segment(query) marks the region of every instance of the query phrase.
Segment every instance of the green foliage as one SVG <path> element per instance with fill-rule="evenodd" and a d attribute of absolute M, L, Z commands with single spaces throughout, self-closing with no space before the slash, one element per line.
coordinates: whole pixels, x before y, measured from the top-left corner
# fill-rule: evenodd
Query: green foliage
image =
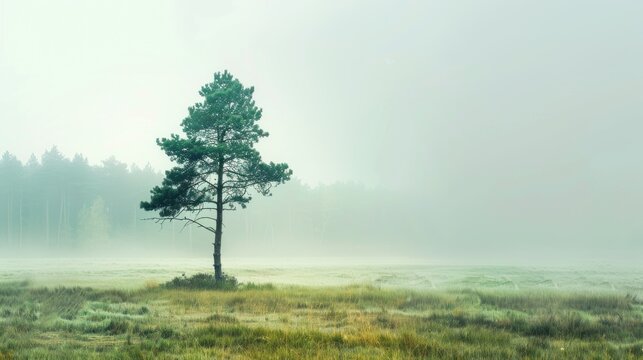
<path fill-rule="evenodd" d="M 216 281 L 213 274 L 198 273 L 190 277 L 183 276 L 174 278 L 163 285 L 165 287 L 169 289 L 184 289 L 203 290 L 207 289 L 218 290 L 236 290 L 239 286 L 237 279 L 233 276 L 224 273 L 222 277 L 219 281 Z"/>
<path fill-rule="evenodd" d="M 199 94 L 205 99 L 189 108 L 189 115 L 181 123 L 185 138 L 173 134 L 168 138 L 158 139 L 157 143 L 177 166 L 166 172 L 162 185 L 154 187 L 151 192 L 151 200 L 141 202 L 141 208 L 150 211 L 158 211 L 161 217 L 176 218 L 186 212 L 199 212 L 213 209 L 207 205 L 212 203 L 216 209 L 228 208 L 233 209 L 237 206 L 245 207 L 252 198 L 249 192 L 250 188 L 263 195 L 269 195 L 272 186 L 283 183 L 290 179 L 292 173 L 287 164 L 264 163 L 254 145 L 263 137 L 267 137 L 268 133 L 262 130 L 257 123 L 261 118 L 261 112 L 252 98 L 254 87 L 246 88 L 228 72 L 215 73 L 213 82 L 203 86 Z M 200 224 L 208 218 L 197 217 L 192 219 Z M 214 226 L 205 225 L 201 228 L 214 232 Z"/>

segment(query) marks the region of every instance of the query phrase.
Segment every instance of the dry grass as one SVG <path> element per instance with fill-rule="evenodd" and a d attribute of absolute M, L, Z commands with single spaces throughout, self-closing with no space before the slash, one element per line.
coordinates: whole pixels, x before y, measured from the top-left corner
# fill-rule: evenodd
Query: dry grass
<path fill-rule="evenodd" d="M 472 291 L 426 292 L 383 290 L 367 286 L 324 288 L 249 286 L 236 291 L 218 291 L 165 289 L 154 284 L 135 291 L 102 291 L 85 288 L 32 289 L 25 283 L 0 284 L 0 359 L 90 359 L 94 358 L 133 359 L 374 359 L 447 358 L 451 359 L 546 358 L 577 359 L 634 359 L 643 357 L 643 307 L 639 300 L 631 296 L 610 294 L 577 294 L 550 292 L 480 292 Z"/>

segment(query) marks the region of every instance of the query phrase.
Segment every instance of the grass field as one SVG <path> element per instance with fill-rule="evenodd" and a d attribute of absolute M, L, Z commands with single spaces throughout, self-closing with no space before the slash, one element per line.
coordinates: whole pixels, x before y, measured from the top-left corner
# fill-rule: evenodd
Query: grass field
<path fill-rule="evenodd" d="M 233 291 L 189 290 L 167 289 L 150 280 L 145 286 L 130 290 L 57 287 L 46 288 L 23 282 L 5 282 L 0 285 L 0 359 L 206 359 L 219 358 L 242 359 L 396 359 L 423 358 L 474 359 L 643 359 L 643 304 L 636 296 L 604 292 L 585 293 L 544 290 L 422 290 L 382 289 L 368 285 L 323 287 L 247 285 Z"/>

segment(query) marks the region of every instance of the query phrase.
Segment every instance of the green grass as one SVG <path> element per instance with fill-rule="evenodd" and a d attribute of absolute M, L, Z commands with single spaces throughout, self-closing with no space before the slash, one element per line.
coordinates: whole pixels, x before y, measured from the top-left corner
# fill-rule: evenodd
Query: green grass
<path fill-rule="evenodd" d="M 603 293 L 578 293 L 519 291 L 433 291 L 383 290 L 368 286 L 356 286 L 325 288 L 283 287 L 267 285 L 249 285 L 230 291 L 175 289 L 150 284 L 146 288 L 125 291 L 82 288 L 32 288 L 27 282 L 0 284 L 0 359 L 206 359 L 219 358 L 242 359 L 407 359 L 416 358 L 481 359 L 637 359 L 643 357 L 643 303 L 633 296 Z"/>

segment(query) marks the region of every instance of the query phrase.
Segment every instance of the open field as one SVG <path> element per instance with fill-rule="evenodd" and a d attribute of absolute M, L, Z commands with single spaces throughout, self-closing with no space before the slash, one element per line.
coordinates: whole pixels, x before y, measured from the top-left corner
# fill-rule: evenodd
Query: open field
<path fill-rule="evenodd" d="M 465 359 L 529 358 L 534 359 L 643 359 L 643 278 L 641 270 L 605 268 L 568 268 L 362 265 L 306 266 L 294 264 L 232 263 L 227 269 L 248 285 L 234 291 L 217 291 L 168 289 L 158 285 L 177 275 L 209 270 L 202 260 L 118 260 L 98 259 L 26 260 L 0 261 L 0 359 L 84 359 L 88 358 L 187 359 L 229 358 L 234 359 L 372 359 L 442 358 Z"/>
<path fill-rule="evenodd" d="M 236 291 L 206 291 L 166 289 L 152 282 L 137 290 L 96 289 L 75 287 L 35 288 L 25 281 L 0 284 L 0 359 L 89 359 L 93 358 L 172 359 L 204 359 L 219 358 L 242 359 L 397 359 L 420 358 L 479 359 L 515 358 L 550 359 L 637 359 L 643 357 L 643 303 L 634 296 L 612 293 L 571 293 L 547 290 L 423 290 L 381 289 L 366 285 L 334 287 L 305 287 L 262 285 L 247 285 Z"/>
<path fill-rule="evenodd" d="M 543 266 L 479 266 L 427 265 L 419 261 L 397 260 L 383 260 L 366 262 L 362 260 L 317 258 L 277 259 L 233 259 L 224 262 L 224 270 L 235 276 L 242 282 L 271 283 L 279 285 L 326 286 L 341 286 L 361 284 L 384 288 L 424 290 L 484 289 L 493 290 L 545 290 L 569 292 L 600 292 L 630 294 L 643 298 L 643 267 L 619 267 L 602 265 L 557 267 Z M 25 259 L 0 259 L 0 282 L 29 280 L 33 286 L 85 286 L 96 288 L 136 289 L 144 286 L 147 281 L 164 282 L 183 273 L 190 274 L 212 271 L 210 257 L 194 259 L 142 259 L 138 258 L 122 259 L 97 258 Z"/>

